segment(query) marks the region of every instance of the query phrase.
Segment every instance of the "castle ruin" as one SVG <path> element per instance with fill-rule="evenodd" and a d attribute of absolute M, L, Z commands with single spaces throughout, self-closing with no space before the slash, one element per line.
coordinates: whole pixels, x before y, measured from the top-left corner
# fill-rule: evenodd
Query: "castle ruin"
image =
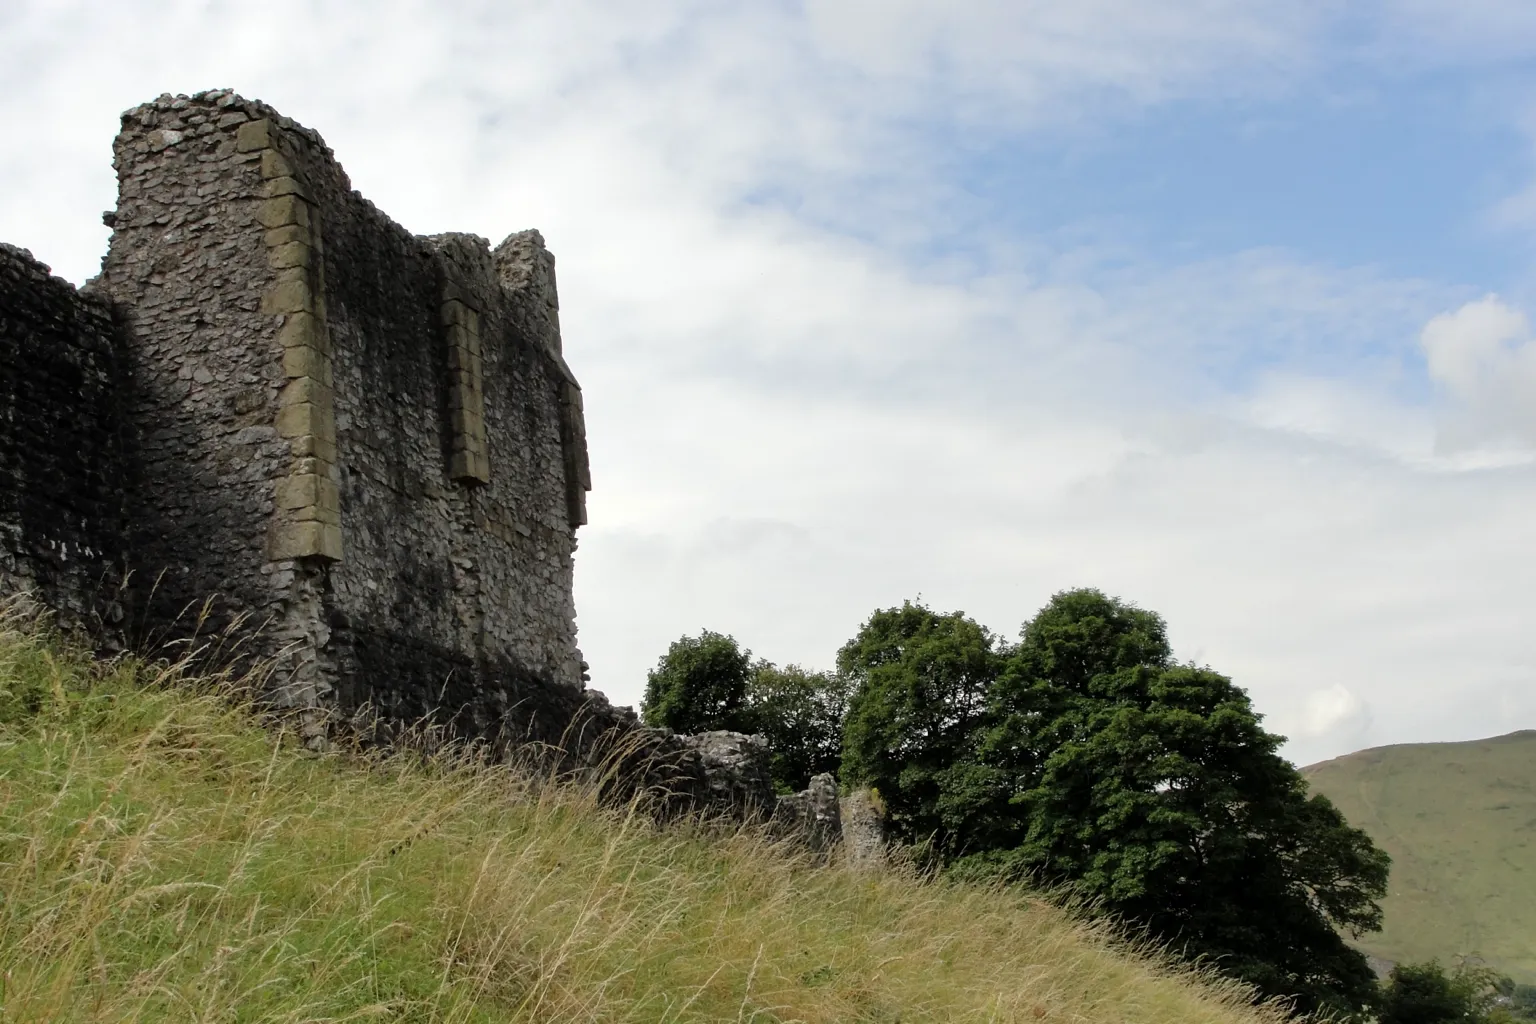
<path fill-rule="evenodd" d="M 396 727 L 429 720 L 455 736 L 506 745 L 535 741 L 563 768 L 592 769 L 615 796 L 647 791 L 660 809 L 765 817 L 820 849 L 841 837 L 835 781 L 819 776 L 808 792 L 776 802 L 762 738 L 720 731 L 685 736 L 645 726 L 589 688 L 576 636 L 572 562 L 591 484 L 580 387 L 563 357 L 553 259 L 537 231 L 515 233 L 495 247 L 476 235 L 413 236 L 358 194 L 319 135 L 261 104 L 222 90 L 160 99 L 125 112 L 114 148 L 120 202 L 103 220 L 113 230 L 101 274 L 77 291 L 22 249 L 0 242 L 0 592 L 27 592 L 69 626 L 143 650 L 210 643 L 212 660 L 269 666 L 264 701 L 297 722 L 307 743 L 321 747 L 335 725 L 387 740 Z"/>
<path fill-rule="evenodd" d="M 495 731 L 514 706 L 558 707 L 547 724 L 520 720 L 523 732 L 558 733 L 585 687 L 572 595 L 573 554 L 590 481 L 580 388 L 562 354 L 553 258 L 535 230 L 513 234 L 496 247 L 473 235 L 412 236 L 356 192 L 321 137 L 261 103 L 219 90 L 147 103 L 125 113 L 113 152 L 120 194 L 101 274 L 78 293 L 19 248 L 0 248 L 0 577 L 34 591 L 73 622 L 108 624 L 159 640 L 229 632 L 250 654 L 278 661 L 269 696 L 317 737 L 329 715 L 368 706 L 385 718 L 410 721 L 438 711 L 472 734 Z"/>

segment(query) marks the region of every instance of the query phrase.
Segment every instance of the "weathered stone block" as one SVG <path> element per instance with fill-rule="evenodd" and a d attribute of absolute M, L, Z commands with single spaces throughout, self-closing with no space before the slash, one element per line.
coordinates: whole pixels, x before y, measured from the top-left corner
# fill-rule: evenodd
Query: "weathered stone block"
<path fill-rule="evenodd" d="M 283 389 L 280 395 L 280 404 L 284 406 L 298 405 L 308 403 L 334 409 L 334 397 L 331 388 L 314 377 L 304 376 L 292 379 Z"/>
<path fill-rule="evenodd" d="M 308 225 L 287 224 L 267 230 L 264 235 L 264 243 L 269 248 L 276 248 L 294 242 L 301 242 L 307 245 L 313 245 L 313 237 Z"/>
<path fill-rule="evenodd" d="M 291 438 L 307 435 L 324 439 L 335 438 L 334 415 L 330 404 L 302 403 L 282 407 L 277 414 L 276 426 L 280 436 Z M 304 454 L 321 454 L 317 451 Z"/>
<path fill-rule="evenodd" d="M 291 476 L 278 480 L 276 486 L 276 501 L 279 508 L 290 510 L 320 504 L 319 488 L 323 478 L 316 474 Z"/>
<path fill-rule="evenodd" d="M 321 354 L 328 354 L 330 350 L 329 337 L 325 323 L 311 311 L 301 310 L 287 314 L 278 334 L 278 340 L 284 349 L 307 348 Z"/>
<path fill-rule="evenodd" d="M 480 415 L 477 411 L 461 407 L 450 409 L 450 424 L 453 431 L 457 434 L 468 434 L 475 432 L 483 436 L 483 424 Z"/>
<path fill-rule="evenodd" d="M 472 354 L 467 346 L 459 346 L 455 345 L 448 348 L 448 364 L 450 369 L 463 371 L 476 377 L 483 377 L 483 359 L 481 355 Z"/>
<path fill-rule="evenodd" d="M 489 482 L 490 477 L 488 460 L 476 453 L 467 451 L 458 451 L 451 456 L 450 475 L 455 480 L 473 480 L 482 483 Z"/>
<path fill-rule="evenodd" d="M 440 322 L 445 326 L 468 326 L 475 311 L 461 301 L 453 298 L 442 303 L 440 307 Z"/>
<path fill-rule="evenodd" d="M 296 522 L 314 521 L 339 526 L 341 522 L 339 509 L 331 508 L 321 505 L 306 505 L 286 512 Z"/>
<path fill-rule="evenodd" d="M 301 241 L 296 240 L 268 249 L 268 263 L 273 269 L 308 268 L 312 262 L 314 250 L 307 240 Z"/>
<path fill-rule="evenodd" d="M 244 122 L 238 129 L 236 139 L 236 149 L 240 152 L 251 152 L 266 149 L 271 145 L 270 131 L 271 127 L 269 120 L 265 119 Z"/>
<path fill-rule="evenodd" d="M 266 228 L 273 229 L 288 225 L 295 225 L 307 228 L 311 225 L 311 213 L 309 204 L 298 195 L 289 194 L 262 200 L 258 212 L 258 221 Z"/>
<path fill-rule="evenodd" d="M 329 524 L 311 521 L 282 523 L 274 526 L 269 540 L 268 553 L 270 558 L 275 561 L 312 557 L 319 557 L 338 562 L 342 556 L 341 530 Z"/>
<path fill-rule="evenodd" d="M 272 179 L 294 175 L 294 169 L 290 161 L 276 149 L 267 149 L 261 153 L 260 173 L 264 179 Z"/>
<path fill-rule="evenodd" d="M 313 457 L 330 464 L 337 463 L 337 449 L 333 437 L 323 437 L 310 434 L 304 434 L 291 438 L 290 449 L 293 458 L 300 459 Z"/>
<path fill-rule="evenodd" d="M 333 385 L 331 365 L 329 357 L 321 351 L 311 347 L 292 346 L 284 348 L 283 357 L 283 365 L 284 375 L 289 378 L 310 378 L 328 387 Z"/>
<path fill-rule="evenodd" d="M 278 277 L 262 297 L 261 312 L 269 314 L 282 314 L 304 312 L 317 313 L 315 298 L 307 273 L 301 268 L 291 268 L 280 272 Z"/>
<path fill-rule="evenodd" d="M 449 400 L 449 410 L 462 409 L 468 409 L 478 418 L 483 418 L 484 412 L 484 396 L 473 379 L 463 379 L 450 389 Z"/>
<path fill-rule="evenodd" d="M 312 202 L 312 198 L 297 179 L 291 176 L 281 176 L 266 181 L 264 185 L 264 192 L 267 197 L 274 198 L 291 195 L 298 196 Z"/>
<path fill-rule="evenodd" d="M 324 524 L 322 528 L 322 539 L 320 555 L 325 558 L 335 561 L 341 560 L 343 556 L 343 536 L 340 527 L 332 524 Z"/>

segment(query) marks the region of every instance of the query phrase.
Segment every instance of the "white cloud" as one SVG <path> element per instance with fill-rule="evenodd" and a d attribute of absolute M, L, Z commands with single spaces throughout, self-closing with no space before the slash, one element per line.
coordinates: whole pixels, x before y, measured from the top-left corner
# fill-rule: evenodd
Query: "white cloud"
<path fill-rule="evenodd" d="M 1306 697 L 1305 714 L 1301 724 L 1302 735 L 1307 738 L 1329 737 L 1335 734 L 1349 734 L 1348 738 L 1353 738 L 1364 732 L 1370 721 L 1370 713 L 1366 704 L 1356 695 L 1342 685 L 1336 684 L 1313 692 Z"/>
<path fill-rule="evenodd" d="M 1287 372 L 1266 373 L 1236 411 L 1261 428 L 1295 433 L 1327 443 L 1354 446 L 1409 462 L 1431 463 L 1436 440 L 1433 422 L 1424 411 L 1396 402 L 1376 387 L 1338 379 Z"/>
<path fill-rule="evenodd" d="M 1508 347 L 1511 342 L 1528 343 L 1531 325 L 1524 314 L 1505 305 L 1491 295 L 1479 301 L 1466 304 L 1457 311 L 1437 316 L 1423 330 L 1422 341 L 1431 375 L 1463 401 L 1475 401 L 1514 364 L 1522 363 L 1525 343 L 1512 350 Z"/>
<path fill-rule="evenodd" d="M 1320 29 L 1327 5 L 1315 3 L 1254 3 L 1235 0 L 1198 0 L 1172 5 L 1127 4 L 1118 0 L 1086 0 L 1068 5 L 1039 0 L 970 0 L 939 5 L 916 0 L 814 0 L 806 6 L 813 36 L 825 52 L 882 81 L 932 82 L 948 97 L 967 92 L 989 111 L 998 105 L 1040 117 L 1042 106 L 1053 101 L 1073 106 L 1102 89 L 1127 94 L 1141 101 L 1162 100 L 1194 88 L 1248 91 L 1265 84 L 1278 71 L 1289 71 L 1311 59 L 1308 37 Z"/>
<path fill-rule="evenodd" d="M 1453 451 L 1489 444 L 1536 448 L 1536 342 L 1527 316 L 1491 295 L 1431 319 L 1420 336 L 1430 375 L 1453 401 L 1441 435 L 1441 447 Z"/>

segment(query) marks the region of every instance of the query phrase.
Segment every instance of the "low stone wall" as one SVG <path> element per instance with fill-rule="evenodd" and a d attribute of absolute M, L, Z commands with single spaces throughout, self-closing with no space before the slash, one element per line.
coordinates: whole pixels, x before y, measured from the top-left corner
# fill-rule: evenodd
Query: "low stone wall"
<path fill-rule="evenodd" d="M 826 852 L 843 842 L 843 829 L 837 781 L 833 775 L 825 773 L 812 777 L 806 790 L 799 793 L 778 798 L 773 815 L 773 825 L 776 832 L 800 839 L 814 851 Z"/>
<path fill-rule="evenodd" d="M 851 866 L 872 868 L 885 865 L 888 855 L 888 846 L 885 834 L 883 806 L 876 795 L 868 789 L 858 789 L 841 799 L 841 829 L 846 859 Z"/>
<path fill-rule="evenodd" d="M 115 631 L 125 616 L 118 598 L 123 569 L 126 477 L 123 439 L 124 361 L 109 305 L 56 277 L 27 251 L 0 242 L 0 587 L 31 592 L 67 626 Z"/>

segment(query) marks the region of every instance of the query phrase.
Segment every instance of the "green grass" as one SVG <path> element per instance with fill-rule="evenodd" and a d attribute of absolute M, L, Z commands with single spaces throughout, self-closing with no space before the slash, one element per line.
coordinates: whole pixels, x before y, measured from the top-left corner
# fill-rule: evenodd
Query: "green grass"
<path fill-rule="evenodd" d="M 1394 961 L 1449 960 L 1456 955 L 1477 954 L 1495 969 L 1524 981 L 1536 981 L 1536 731 L 1525 731 L 1473 742 L 1399 745 L 1366 750 L 1302 769 L 1312 786 L 1335 802 L 1351 823 L 1365 830 L 1393 859 L 1384 930 L 1357 943 L 1369 953 Z"/>
<path fill-rule="evenodd" d="M 219 687 L 129 661 L 103 666 L 62 648 L 12 617 L 0 627 L 0 1021 L 156 1021 L 771 1022 L 1080 1021 L 1152 1024 L 1280 1021 L 1280 1012 L 1247 1006 L 1241 992 L 1140 956 L 1044 902 L 1019 893 L 932 883 L 902 872 L 822 866 L 749 830 L 656 827 L 645 815 L 596 805 L 588 788 L 557 784 L 511 768 L 408 757 L 314 756 L 261 724 Z"/>

